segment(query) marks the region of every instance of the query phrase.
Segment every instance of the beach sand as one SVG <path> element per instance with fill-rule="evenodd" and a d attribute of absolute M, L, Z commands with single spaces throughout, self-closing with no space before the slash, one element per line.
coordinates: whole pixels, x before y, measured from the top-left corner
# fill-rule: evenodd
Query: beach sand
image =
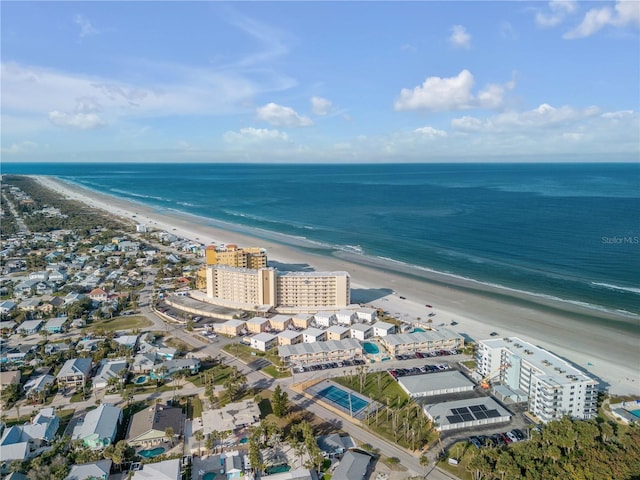
<path fill-rule="evenodd" d="M 488 335 L 495 330 L 501 336 L 517 336 L 523 340 L 547 349 L 597 378 L 611 393 L 640 395 L 640 381 L 638 374 L 640 352 L 637 320 L 541 298 L 532 298 L 510 291 L 508 295 L 500 290 L 435 273 L 419 278 L 386 271 L 371 258 L 369 265 L 364 264 L 364 257 L 340 251 L 334 258 L 301 251 L 292 246 L 252 237 L 245 234 L 201 224 L 197 217 L 175 212 L 160 212 L 149 206 L 92 191 L 52 177 L 34 177 L 43 185 L 67 197 L 132 221 L 132 232 L 134 223 L 142 223 L 154 230 L 162 230 L 205 244 L 237 244 L 242 247 L 266 247 L 270 264 L 283 270 L 310 267 L 318 271 L 347 271 L 352 277 L 352 301 L 383 309 L 399 319 L 412 323 L 427 323 L 429 313 L 436 313 L 431 319 L 436 328 L 442 324 L 472 340 L 492 338 Z"/>

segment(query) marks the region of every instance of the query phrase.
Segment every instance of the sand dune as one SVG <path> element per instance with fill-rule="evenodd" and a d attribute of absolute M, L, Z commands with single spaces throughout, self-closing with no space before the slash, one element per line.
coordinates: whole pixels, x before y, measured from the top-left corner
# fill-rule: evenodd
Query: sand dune
<path fill-rule="evenodd" d="M 121 217 L 203 243 L 233 243 L 243 246 L 258 246 L 266 248 L 270 263 L 280 268 L 311 268 L 321 271 L 347 270 L 352 277 L 352 301 L 384 309 L 400 319 L 413 323 L 427 323 L 429 317 L 435 326 L 443 324 L 473 340 L 488 338 L 491 331 L 496 331 L 502 336 L 515 335 L 526 341 L 546 348 L 600 379 L 610 392 L 618 394 L 639 394 L 638 368 L 640 338 L 637 327 L 638 322 L 628 318 L 571 305 L 502 291 L 436 274 L 414 279 L 395 272 L 386 271 L 372 261 L 372 265 L 363 265 L 364 258 L 343 252 L 334 257 L 315 255 L 300 251 L 292 247 L 234 232 L 231 224 L 228 229 L 210 227 L 203 224 L 197 217 L 175 213 L 159 212 L 149 206 L 91 191 L 51 177 L 36 177 L 40 183 L 70 198 Z"/>

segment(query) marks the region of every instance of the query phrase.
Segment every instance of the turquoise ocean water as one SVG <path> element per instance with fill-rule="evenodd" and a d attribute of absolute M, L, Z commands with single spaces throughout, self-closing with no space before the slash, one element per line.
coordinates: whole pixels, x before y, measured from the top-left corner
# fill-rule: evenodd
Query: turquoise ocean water
<path fill-rule="evenodd" d="M 201 216 L 201 221 L 295 246 L 321 254 L 375 260 L 391 270 L 410 267 L 416 272 L 436 271 L 505 288 L 505 292 L 518 291 L 633 316 L 640 314 L 640 168 L 638 164 L 436 164 L 314 165 L 202 164 L 2 164 L 2 173 L 39 174 L 52 175 L 98 191 L 150 205 L 161 211 L 170 210 Z"/>

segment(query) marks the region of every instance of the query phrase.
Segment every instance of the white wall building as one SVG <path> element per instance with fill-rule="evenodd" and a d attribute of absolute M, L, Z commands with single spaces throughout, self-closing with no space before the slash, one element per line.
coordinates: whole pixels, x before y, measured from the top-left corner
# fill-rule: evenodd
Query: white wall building
<path fill-rule="evenodd" d="M 372 325 L 373 329 L 373 336 L 379 337 L 383 337 L 389 335 L 395 334 L 396 329 L 395 325 L 385 322 L 377 322 Z"/>
<path fill-rule="evenodd" d="M 303 338 L 303 343 L 313 343 L 319 341 L 327 341 L 327 335 L 326 331 L 321 329 L 310 327 L 302 332 Z"/>
<path fill-rule="evenodd" d="M 351 326 L 357 318 L 356 313 L 352 310 L 341 310 L 336 313 L 336 319 L 338 324 L 346 326 Z"/>
<path fill-rule="evenodd" d="M 486 340 L 479 342 L 476 359 L 478 372 L 484 377 L 495 375 L 495 379 L 516 393 L 528 396 L 528 410 L 545 423 L 561 418 L 566 415 L 579 419 L 591 419 L 597 414 L 597 382 L 593 379 L 564 360 L 543 349 L 515 337 Z"/>
<path fill-rule="evenodd" d="M 314 315 L 316 325 L 319 327 L 327 328 L 336 322 L 336 315 L 331 312 L 319 312 Z"/>
<path fill-rule="evenodd" d="M 251 343 L 251 348 L 264 352 L 273 348 L 278 345 L 278 336 L 265 332 L 256 334 L 250 339 Z"/>
<path fill-rule="evenodd" d="M 350 337 L 357 340 L 363 341 L 373 336 L 373 330 L 371 326 L 366 324 L 354 324 L 350 326 Z"/>

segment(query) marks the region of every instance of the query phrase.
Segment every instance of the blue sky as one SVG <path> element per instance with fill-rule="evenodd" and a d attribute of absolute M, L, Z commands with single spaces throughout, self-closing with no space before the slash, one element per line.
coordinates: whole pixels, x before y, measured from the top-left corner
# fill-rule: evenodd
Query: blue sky
<path fill-rule="evenodd" d="M 639 160 L 640 145 L 640 2 L 627 0 L 608 2 L 229 2 L 2 2 L 2 112 L 2 156 L 4 161 L 159 161 L 340 162 L 394 162 L 538 158 L 542 160 L 593 159 Z"/>

